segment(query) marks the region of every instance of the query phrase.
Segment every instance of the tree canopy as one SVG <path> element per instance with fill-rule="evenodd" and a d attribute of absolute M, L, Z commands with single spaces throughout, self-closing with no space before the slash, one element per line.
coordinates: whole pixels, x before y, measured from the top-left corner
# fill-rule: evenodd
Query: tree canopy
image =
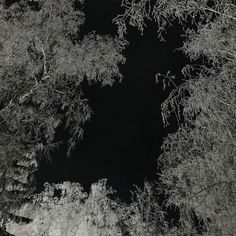
<path fill-rule="evenodd" d="M 14 208 L 19 203 L 21 198 L 27 198 L 33 191 L 32 174 L 37 168 L 37 161 L 42 156 L 48 155 L 50 150 L 58 146 L 54 141 L 56 128 L 64 123 L 70 135 L 68 142 L 68 158 L 83 133 L 83 123 L 90 119 L 91 111 L 81 89 L 82 82 L 87 79 L 90 83 L 97 82 L 102 86 L 112 85 L 116 79 L 121 80 L 122 76 L 119 70 L 119 64 L 125 62 L 125 58 L 121 53 L 127 42 L 116 37 L 98 35 L 94 32 L 84 35 L 80 35 L 80 30 L 84 22 L 85 16 L 81 9 L 83 1 L 54 0 L 50 1 L 44 0 L 36 2 L 32 5 L 29 1 L 22 0 L 7 5 L 4 0 L 0 2 L 0 112 L 0 155 L 1 163 L 0 174 L 1 189 L 0 212 L 10 207 Z"/>
<path fill-rule="evenodd" d="M 72 236 L 76 235 L 83 236 L 120 236 L 127 235 L 136 236 L 167 235 L 167 225 L 165 222 L 163 212 L 158 204 L 154 189 L 154 184 L 145 182 L 144 190 L 137 188 L 137 191 L 133 192 L 133 202 L 129 205 L 125 204 L 115 197 L 115 190 L 107 186 L 107 179 L 102 179 L 96 183 L 92 184 L 90 194 L 84 193 L 81 185 L 77 183 L 64 182 L 61 184 L 45 184 L 45 190 L 39 194 L 35 195 L 30 202 L 26 204 L 17 211 L 17 215 L 26 217 L 32 220 L 30 223 L 20 225 L 12 221 L 7 224 L 7 231 L 13 234 L 32 235 L 30 236 L 46 235 L 57 236 L 65 235 Z"/>
<path fill-rule="evenodd" d="M 83 97 L 80 85 L 83 80 L 100 81 L 104 84 L 112 84 L 114 76 L 121 78 L 118 67 L 119 62 L 125 62 L 121 53 L 126 43 L 127 24 L 137 27 L 143 34 L 149 21 L 156 21 L 158 28 L 157 37 L 163 41 L 165 37 L 165 33 L 175 20 L 182 25 L 185 32 L 183 44 L 181 50 L 191 60 L 191 64 L 182 69 L 183 82 L 177 87 L 173 76 L 163 76 L 174 88 L 162 105 L 163 124 L 168 126 L 168 119 L 174 113 L 180 124 L 177 132 L 169 134 L 165 139 L 162 146 L 162 153 L 157 162 L 160 170 L 158 181 L 154 184 L 145 184 L 143 190 L 137 189 L 132 202 L 129 206 L 119 205 L 117 201 L 111 201 L 113 191 L 107 191 L 104 180 L 92 187 L 90 196 L 86 197 L 79 186 L 66 183 L 56 186 L 49 186 L 36 198 L 42 208 L 49 207 L 46 211 L 68 215 L 68 211 L 75 212 L 79 207 L 72 209 L 70 203 L 75 202 L 72 193 L 76 189 L 79 201 L 83 202 L 89 219 L 78 226 L 81 232 L 93 235 L 101 235 L 101 232 L 116 235 L 184 235 L 235 235 L 236 227 L 236 109 L 236 6 L 234 0 L 219 0 L 215 1 L 203 0 L 160 0 L 156 1 L 146 0 L 123 0 L 121 6 L 124 11 L 113 20 L 118 27 L 119 38 L 102 37 L 92 33 L 79 40 L 73 40 L 77 31 L 73 31 L 75 26 L 83 25 L 76 21 L 84 18 L 81 12 L 75 13 L 70 1 L 49 1 L 44 0 L 38 11 L 30 9 L 24 1 L 8 8 L 1 5 L 2 14 L 0 19 L 1 59 L 5 66 L 0 68 L 1 88 L 3 96 L 1 100 L 2 108 L 0 112 L 1 124 L 1 134 L 5 141 L 1 146 L 1 157 L 5 166 L 12 166 L 18 155 L 14 154 L 26 146 L 25 140 L 35 148 L 42 149 L 53 141 L 55 129 L 64 120 L 71 131 L 71 138 L 69 142 L 69 154 L 82 132 L 81 125 L 89 118 L 90 112 L 87 102 Z M 167 208 L 175 208 L 179 214 L 178 225 L 166 221 Z M 34 218 L 42 223 L 42 227 L 48 232 L 48 225 L 42 213 Z M 64 22 L 63 17 L 70 17 L 72 28 L 65 26 L 69 21 Z M 60 189 L 62 198 L 54 197 L 56 188 Z M 161 207 L 157 197 L 165 195 L 165 200 Z M 69 198 L 63 195 L 69 185 Z M 29 155 L 29 149 L 26 149 L 27 157 L 34 156 L 34 151 Z M 56 4 L 57 11 L 51 11 L 52 4 Z M 66 209 L 59 204 L 65 200 Z M 76 217 L 84 212 L 80 210 Z M 56 28 L 59 21 L 61 26 Z"/>
<path fill-rule="evenodd" d="M 127 24 L 137 27 L 143 33 L 149 21 L 155 21 L 158 26 L 158 37 L 163 41 L 165 32 L 175 19 L 183 26 L 185 32 L 183 45 L 181 51 L 194 62 L 182 69 L 184 81 L 178 88 L 171 77 L 168 78 L 170 83 L 175 87 L 162 105 L 162 114 L 164 125 L 168 125 L 168 118 L 174 112 L 179 122 L 179 130 L 175 133 L 168 135 L 163 144 L 162 149 L 163 153 L 158 160 L 158 165 L 162 171 L 160 179 L 162 190 L 167 195 L 166 206 L 177 207 L 180 212 L 180 224 L 179 231 L 181 235 L 194 235 L 204 232 L 208 235 L 234 235 L 236 231 L 235 225 L 236 217 L 236 163 L 235 159 L 236 149 L 236 95 L 235 91 L 236 85 L 236 30 L 235 26 L 236 20 L 236 6 L 234 1 L 226 0 L 210 1 L 206 0 L 160 1 L 151 1 L 147 0 L 135 1 L 123 0 L 122 4 L 124 12 L 116 17 L 114 21 L 118 27 L 119 37 L 125 37 Z"/>

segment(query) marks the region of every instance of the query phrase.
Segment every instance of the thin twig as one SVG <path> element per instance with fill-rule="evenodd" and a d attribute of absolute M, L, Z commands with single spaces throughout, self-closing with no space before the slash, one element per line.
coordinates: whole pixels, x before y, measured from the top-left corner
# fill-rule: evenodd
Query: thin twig
<path fill-rule="evenodd" d="M 236 181 L 231 181 L 229 182 L 223 181 L 215 183 L 214 183 L 206 187 L 195 193 L 192 193 L 194 194 L 187 199 L 191 199 L 195 197 L 197 196 L 195 195 L 198 195 L 203 192 L 208 190 L 209 189 L 210 189 L 215 186 L 221 184 L 228 184 L 236 182 Z"/>
<path fill-rule="evenodd" d="M 44 48 L 43 42 L 37 37 L 39 36 L 36 36 L 36 39 L 40 42 L 41 46 L 41 50 L 43 55 L 43 60 L 44 64 L 43 62 L 44 66 L 43 64 L 44 70 L 44 75 L 42 80 L 45 80 L 49 77 L 47 71 L 47 61 L 46 54 Z"/>
<path fill-rule="evenodd" d="M 201 9 L 208 11 L 221 15 L 225 16 L 236 21 L 236 17 L 223 13 L 220 12 L 208 7 L 204 7 Z"/>

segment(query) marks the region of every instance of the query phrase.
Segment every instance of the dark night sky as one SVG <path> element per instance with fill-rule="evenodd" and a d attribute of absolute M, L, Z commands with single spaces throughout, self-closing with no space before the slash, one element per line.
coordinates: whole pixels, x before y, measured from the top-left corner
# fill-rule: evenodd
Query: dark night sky
<path fill-rule="evenodd" d="M 163 139 L 169 131 L 175 131 L 175 126 L 164 128 L 162 123 L 160 106 L 164 99 L 168 93 L 162 91 L 161 84 L 155 84 L 155 74 L 158 72 L 163 73 L 169 70 L 174 74 L 179 75 L 182 67 L 188 62 L 180 52 L 173 52 L 174 49 L 181 46 L 180 27 L 176 25 L 168 31 L 166 38 L 167 42 L 163 43 L 159 42 L 156 32 L 157 26 L 150 24 L 143 37 L 136 29 L 129 28 L 127 38 L 130 43 L 124 53 L 127 58 L 127 63 L 120 68 L 124 76 L 122 83 L 117 82 L 111 87 L 105 87 L 101 88 L 97 85 L 90 86 L 84 85 L 84 96 L 89 99 L 89 103 L 94 113 L 91 120 L 85 125 L 84 139 L 79 144 L 73 153 L 71 159 L 66 159 L 65 155 L 66 150 L 62 148 L 52 154 L 52 163 L 42 162 L 36 177 L 38 185 L 38 190 L 41 190 L 43 183 L 47 181 L 57 183 L 65 180 L 80 182 L 84 187 L 88 191 L 91 184 L 102 178 L 108 178 L 108 183 L 118 191 L 118 195 L 126 201 L 134 183 L 135 185 L 142 186 L 144 178 L 153 179 L 156 173 L 156 160 L 160 153 L 160 147 Z M 83 34 L 94 30 L 99 34 L 109 34 L 113 35 L 116 31 L 116 27 L 111 22 L 118 12 L 119 9 L 117 4 L 110 0 L 98 0 L 100 1 L 87 0 L 85 5 L 86 21 Z M 63 139 L 62 131 L 59 135 Z"/>

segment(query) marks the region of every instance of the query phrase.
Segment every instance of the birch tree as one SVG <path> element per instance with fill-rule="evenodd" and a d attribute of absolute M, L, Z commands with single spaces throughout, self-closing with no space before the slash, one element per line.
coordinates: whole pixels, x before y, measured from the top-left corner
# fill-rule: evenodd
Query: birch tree
<path fill-rule="evenodd" d="M 179 122 L 179 128 L 177 132 L 167 136 L 163 143 L 162 149 L 163 153 L 158 160 L 158 164 L 162 171 L 160 179 L 160 188 L 166 195 L 166 206 L 177 208 L 180 214 L 178 235 L 235 235 L 236 210 L 236 162 L 235 158 L 236 150 L 236 43 L 236 8 L 235 1 L 228 0 L 206 1 L 208 0 L 153 1 L 145 0 L 135 1 L 123 0 L 122 4 L 124 11 L 113 20 L 118 25 L 118 31 L 121 38 L 125 36 L 127 24 L 137 27 L 144 33 L 148 21 L 155 21 L 158 26 L 158 37 L 163 41 L 165 33 L 175 19 L 183 26 L 185 33 L 182 51 L 193 63 L 183 68 L 183 82 L 180 86 L 176 86 L 173 76 L 164 77 L 174 88 L 162 105 L 162 115 L 164 125 L 168 125 L 168 119 L 174 112 Z"/>
<path fill-rule="evenodd" d="M 0 161 L 0 217 L 4 222 L 8 212 L 18 206 L 30 197 L 34 189 L 33 174 L 38 167 L 38 159 L 50 155 L 50 150 L 59 146 L 54 140 L 56 128 L 64 125 L 69 133 L 67 157 L 69 157 L 72 151 L 83 134 L 83 124 L 90 119 L 91 110 L 81 88 L 82 81 L 86 80 L 90 83 L 99 83 L 103 86 L 112 85 L 116 79 L 121 80 L 122 76 L 119 70 L 119 64 L 126 62 L 121 53 L 127 42 L 116 37 L 97 35 L 94 31 L 86 35 L 80 35 L 80 28 L 84 24 L 85 16 L 81 9 L 84 0 L 55 0 L 49 1 L 45 0 L 35 1 L 32 5 L 32 1 L 21 0 L 11 4 L 5 4 L 5 0 L 0 2 Z"/>

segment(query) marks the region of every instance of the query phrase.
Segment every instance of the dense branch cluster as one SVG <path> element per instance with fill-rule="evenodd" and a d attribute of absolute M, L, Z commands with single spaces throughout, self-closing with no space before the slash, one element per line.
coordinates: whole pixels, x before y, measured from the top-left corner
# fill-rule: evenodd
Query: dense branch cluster
<path fill-rule="evenodd" d="M 234 235 L 236 231 L 235 225 L 236 217 L 236 162 L 235 158 L 236 150 L 236 69 L 236 6 L 234 1 L 229 0 L 207 1 L 202 0 L 172 1 L 151 1 L 147 0 L 135 1 L 123 0 L 122 4 L 124 11 L 113 20 L 117 24 L 120 37 L 125 37 L 127 24 L 137 27 L 142 33 L 147 24 L 148 20 L 154 20 L 158 27 L 158 37 L 163 40 L 163 34 L 175 19 L 182 24 L 185 32 L 184 41 L 182 49 L 183 53 L 193 61 L 198 61 L 198 65 L 192 64 L 183 68 L 183 82 L 179 87 L 175 87 L 162 105 L 162 114 L 164 125 L 168 125 L 168 119 L 173 112 L 179 121 L 179 130 L 175 133 L 168 135 L 163 144 L 162 149 L 163 153 L 158 160 L 158 164 L 161 170 L 160 187 L 166 195 L 166 207 L 178 207 L 180 214 L 180 225 L 178 232 L 182 235 L 195 235 L 203 233 L 207 235 Z M 173 84 L 173 76 L 169 76 L 169 81 Z M 164 76 L 165 81 L 168 76 Z"/>
<path fill-rule="evenodd" d="M 205 0 L 172 0 L 168 1 L 164 0 L 138 0 L 140 1 L 132 0 L 122 0 L 121 6 L 124 8 L 123 13 L 119 14 L 113 21 L 117 26 L 120 37 L 123 37 L 127 32 L 127 24 L 137 27 L 143 34 L 145 27 L 147 27 L 149 21 L 155 21 L 158 27 L 158 31 L 157 32 L 160 39 L 164 40 L 163 35 L 174 20 L 178 20 L 178 22 L 184 26 L 187 20 L 195 24 L 199 24 L 199 22 L 208 22 L 212 20 L 215 16 L 219 16 L 225 21 L 236 20 L 236 8 L 234 0 L 219 0 L 215 1 Z"/>
<path fill-rule="evenodd" d="M 6 172 L 21 171 L 18 166 L 20 161 L 28 162 L 28 168 L 31 168 L 26 156 L 33 151 L 32 158 L 37 162 L 39 156 L 50 155 L 48 150 L 58 146 L 54 141 L 56 129 L 60 124 L 65 123 L 70 136 L 68 143 L 67 157 L 75 147 L 78 141 L 82 136 L 84 122 L 90 119 L 91 111 L 81 89 L 81 84 L 85 79 L 91 82 L 98 82 L 103 86 L 113 84 L 116 78 L 121 81 L 122 77 L 119 71 L 119 64 L 125 62 L 125 58 L 121 53 L 127 42 L 114 37 L 97 35 L 93 32 L 77 39 L 81 27 L 84 23 L 84 13 L 74 5 L 75 1 L 55 0 L 51 1 L 43 0 L 38 2 L 37 8 L 32 8 L 28 1 L 22 0 L 6 6 L 2 0 L 0 6 L 0 137 L 9 137 L 8 142 L 1 138 L 0 143 L 1 175 L 0 180 L 1 184 L 11 177 Z M 6 204 L 6 208 L 15 205 L 2 200 L 5 194 L 1 194 L 0 204 Z M 11 195 L 15 190 L 9 190 L 5 183 L 2 190 Z M 19 202 L 27 195 L 22 194 L 12 197 Z M 32 190 L 32 181 L 30 177 L 26 184 Z M 34 170 L 24 170 L 25 177 Z M 4 209 L 0 206 L 0 212 Z"/>
<path fill-rule="evenodd" d="M 144 190 L 138 189 L 133 194 L 133 202 L 129 205 L 124 204 L 118 199 L 113 199 L 115 191 L 111 188 L 107 186 L 107 180 L 103 179 L 98 182 L 93 184 L 89 195 L 83 192 L 83 188 L 77 183 L 64 182 L 63 184 L 45 184 L 45 190 L 39 194 L 34 196 L 33 200 L 22 207 L 17 213 L 20 216 L 27 217 L 33 221 L 26 225 L 21 225 L 11 222 L 7 225 L 8 232 L 34 236 L 43 235 L 59 236 L 64 235 L 72 236 L 77 235 L 112 236 L 110 235 L 118 236 L 129 235 L 133 236 L 154 235 L 166 235 L 161 233 L 166 229 L 166 224 L 163 224 L 164 220 L 164 215 L 161 209 L 157 204 L 157 200 L 153 194 L 154 185 L 150 183 L 145 183 Z M 157 225 L 156 222 L 163 222 Z"/>
<path fill-rule="evenodd" d="M 189 235 L 235 235 L 236 229 L 236 94 L 236 8 L 234 0 L 219 0 L 215 1 L 203 0 L 160 0 L 156 1 L 146 0 L 123 0 L 121 5 L 125 11 L 113 20 L 118 27 L 119 38 L 106 37 L 97 35 L 93 32 L 76 42 L 70 39 L 76 32 L 75 27 L 82 25 L 84 18 L 80 11 L 75 13 L 71 1 L 59 0 L 49 1 L 43 0 L 38 11 L 31 11 L 24 2 L 5 8 L 0 4 L 0 102 L 2 106 L 0 113 L 0 134 L 2 138 L 0 144 L 1 172 L 1 192 L 5 191 L 2 196 L 10 202 L 15 196 L 5 197 L 15 187 L 23 191 L 24 177 L 30 177 L 36 167 L 33 155 L 53 142 L 56 129 L 63 120 L 70 132 L 68 156 L 82 134 L 82 124 L 89 119 L 91 112 L 81 90 L 81 83 L 85 78 L 90 82 L 97 81 L 104 85 L 112 85 L 115 77 L 121 79 L 118 65 L 125 62 L 122 52 L 126 44 L 125 36 L 128 24 L 137 27 L 143 33 L 149 19 L 155 21 L 158 27 L 158 36 L 162 41 L 165 32 L 175 19 L 184 27 L 185 33 L 182 51 L 193 63 L 183 68 L 183 82 L 179 87 L 175 85 L 173 76 L 167 75 L 163 77 L 176 86 L 162 104 L 163 125 L 167 125 L 172 112 L 176 115 L 179 125 L 177 132 L 168 135 L 163 142 L 161 155 L 157 161 L 161 171 L 160 177 L 156 183 L 145 183 L 143 190 L 137 189 L 133 196 L 133 201 L 129 206 L 112 199 L 113 190 L 107 188 L 105 180 L 93 185 L 89 195 L 84 194 L 80 185 L 69 183 L 57 185 L 46 185 L 45 191 L 31 199 L 31 210 L 24 209 L 25 205 L 16 213 L 31 218 L 32 222 L 21 229 L 36 235 L 39 231 L 54 235 L 161 235 L 170 236 L 179 235 L 184 236 Z M 179 213 L 178 224 L 173 225 L 165 220 L 168 209 L 174 209 Z M 20 185 L 13 185 L 11 179 L 14 175 L 20 180 Z M 28 163 L 27 168 L 23 170 L 20 163 Z M 163 204 L 157 199 L 161 196 L 165 196 Z M 12 221 L 9 226 L 9 230 L 14 229 Z"/>

